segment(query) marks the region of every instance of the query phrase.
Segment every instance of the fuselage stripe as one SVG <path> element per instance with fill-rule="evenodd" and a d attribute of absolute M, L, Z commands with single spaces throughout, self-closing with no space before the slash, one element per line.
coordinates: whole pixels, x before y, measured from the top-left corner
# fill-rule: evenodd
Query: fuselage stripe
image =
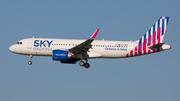
<path fill-rule="evenodd" d="M 140 54 L 140 45 L 142 41 L 142 37 L 139 41 L 138 48 L 138 54 Z"/>
<path fill-rule="evenodd" d="M 135 56 L 137 56 L 137 45 L 135 48 Z"/>
<path fill-rule="evenodd" d="M 140 43 L 139 48 L 139 55 L 142 55 L 142 43 Z"/>
<path fill-rule="evenodd" d="M 156 30 L 153 35 L 153 45 L 157 44 L 156 43 Z"/>
<path fill-rule="evenodd" d="M 158 43 L 160 43 L 161 37 L 161 28 L 159 28 L 158 31 Z"/>
<path fill-rule="evenodd" d="M 160 24 L 160 20 L 159 18 L 158 23 L 157 33 L 159 33 Z M 157 35 L 157 39 L 159 39 L 159 35 Z"/>
<path fill-rule="evenodd" d="M 144 46 L 146 46 L 145 39 L 146 41 L 146 33 L 144 36 L 143 45 L 143 51 L 145 47 Z"/>
<path fill-rule="evenodd" d="M 164 35 L 164 19 L 162 19 L 162 35 Z"/>
<path fill-rule="evenodd" d="M 144 41 L 144 54 L 146 54 L 146 51 L 147 39 Z"/>
<path fill-rule="evenodd" d="M 130 55 L 132 58 L 133 54 L 133 50 L 130 51 Z"/>
<path fill-rule="evenodd" d="M 155 27 L 155 23 L 153 26 L 153 29 L 152 38 L 154 38 Z M 152 40 L 152 43 L 154 43 L 154 40 Z"/>

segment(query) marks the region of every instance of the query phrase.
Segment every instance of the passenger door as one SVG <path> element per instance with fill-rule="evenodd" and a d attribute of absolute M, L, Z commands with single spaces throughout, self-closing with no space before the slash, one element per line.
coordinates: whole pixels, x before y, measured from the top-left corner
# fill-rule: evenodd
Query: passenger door
<path fill-rule="evenodd" d="M 28 39 L 27 42 L 27 49 L 32 49 L 32 39 Z"/>

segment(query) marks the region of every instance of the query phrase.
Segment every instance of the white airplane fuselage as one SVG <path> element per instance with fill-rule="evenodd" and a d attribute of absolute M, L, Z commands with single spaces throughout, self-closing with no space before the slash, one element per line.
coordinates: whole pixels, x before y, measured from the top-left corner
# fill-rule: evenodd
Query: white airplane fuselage
<path fill-rule="evenodd" d="M 27 38 L 29 39 L 25 39 L 18 41 L 23 43 L 21 44 L 15 44 L 10 47 L 9 50 L 15 53 L 25 55 L 43 56 L 52 56 L 52 50 L 57 50 L 55 49 L 63 50 L 67 50 L 85 41 L 85 40 L 67 39 L 54 39 L 36 38 Z M 94 40 L 92 43 L 92 47 L 87 53 L 89 54 L 89 58 L 119 58 L 126 57 L 126 55 L 128 52 L 133 46 L 138 44 L 137 42 L 119 41 L 110 41 L 98 40 Z"/>
<path fill-rule="evenodd" d="M 37 38 L 27 38 L 29 39 L 24 39 L 17 42 L 21 42 L 23 44 L 15 44 L 10 47 L 9 50 L 14 53 L 19 54 L 25 55 L 42 56 L 52 56 L 52 50 L 67 50 L 85 41 L 85 40 L 67 39 L 55 39 Z M 90 57 L 82 57 L 85 58 L 125 58 L 129 52 L 131 50 L 136 46 L 138 45 L 138 42 L 130 41 L 112 41 L 98 40 L 94 40 L 92 43 L 92 48 L 87 52 L 89 56 Z M 160 51 L 170 49 L 170 46 L 164 45 L 164 47 L 162 47 Z M 135 55 L 136 50 L 133 53 L 133 56 L 138 56 L 140 55 Z"/>

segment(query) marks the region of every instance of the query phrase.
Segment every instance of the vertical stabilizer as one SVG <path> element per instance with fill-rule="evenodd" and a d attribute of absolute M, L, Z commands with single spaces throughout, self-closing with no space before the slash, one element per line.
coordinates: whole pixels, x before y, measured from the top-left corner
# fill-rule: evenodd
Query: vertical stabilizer
<path fill-rule="evenodd" d="M 160 51 L 160 48 L 157 47 L 156 49 L 149 49 L 148 47 L 158 46 L 162 45 L 160 44 L 163 43 L 163 39 L 165 34 L 169 19 L 169 17 L 163 17 L 165 16 L 160 17 L 150 29 L 138 40 L 138 45 L 134 47 L 136 48 L 130 51 L 133 51 L 137 54 L 132 53 L 134 54 L 132 55 L 131 56 L 141 55 L 149 53 L 156 52 Z M 130 55 L 127 54 L 127 57 L 129 57 Z"/>
<path fill-rule="evenodd" d="M 142 36 L 143 37 L 139 39 L 138 50 L 139 55 L 149 53 L 151 53 L 151 50 L 147 50 L 148 45 L 149 46 L 152 46 L 163 42 L 163 40 L 166 30 L 168 23 L 169 17 L 163 17 L 165 16 L 161 17 L 160 18 L 157 22 L 156 20 L 155 24 L 144 34 L 146 35 Z M 155 52 L 155 50 L 152 51 Z"/>

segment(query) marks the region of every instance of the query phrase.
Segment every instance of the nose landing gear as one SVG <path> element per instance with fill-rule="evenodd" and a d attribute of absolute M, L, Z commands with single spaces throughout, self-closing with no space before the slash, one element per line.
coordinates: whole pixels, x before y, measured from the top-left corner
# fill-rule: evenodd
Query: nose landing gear
<path fill-rule="evenodd" d="M 32 65 L 32 60 L 33 56 L 31 54 L 30 56 L 30 61 L 27 63 L 30 65 Z"/>

